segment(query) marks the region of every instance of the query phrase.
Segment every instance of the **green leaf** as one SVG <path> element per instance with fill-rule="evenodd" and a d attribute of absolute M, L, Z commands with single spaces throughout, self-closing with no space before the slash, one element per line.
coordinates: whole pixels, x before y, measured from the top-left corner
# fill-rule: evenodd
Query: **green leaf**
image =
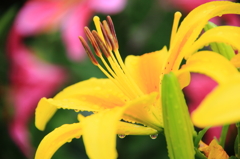
<path fill-rule="evenodd" d="M 176 77 L 173 73 L 169 73 L 169 74 L 164 75 L 162 83 L 162 104 L 163 114 L 164 128 L 164 132 L 166 137 L 167 145 L 169 156 L 172 159 L 184 158 L 185 159 L 194 159 L 195 154 L 193 141 L 194 129 L 192 124 L 190 118 L 186 103 L 182 92 L 180 86 Z"/>
<path fill-rule="evenodd" d="M 7 26 L 8 26 L 10 22 L 13 18 L 15 15 L 17 9 L 16 6 L 12 6 L 5 14 L 0 17 L 0 35 L 4 35 L 3 34 L 6 30 L 7 28 L 8 30 Z"/>
<path fill-rule="evenodd" d="M 231 46 L 224 43 L 211 43 L 210 46 L 213 51 L 218 53 L 222 55 L 228 59 L 229 60 L 231 60 L 233 56 L 234 58 L 235 54 L 235 53 L 232 47 Z M 213 24 L 215 23 L 209 22 L 208 23 L 204 28 L 205 31 L 207 31 L 213 28 L 217 27 L 217 25 Z"/>
<path fill-rule="evenodd" d="M 236 123 L 237 130 L 238 132 L 237 136 L 235 140 L 234 148 L 236 156 L 239 158 L 240 156 L 240 136 L 239 138 L 240 132 L 240 122 Z"/>
<path fill-rule="evenodd" d="M 198 148 L 198 146 L 201 139 L 202 141 L 202 138 L 207 131 L 210 127 L 209 125 L 209 127 L 205 127 L 203 130 L 199 131 L 198 135 L 197 136 L 194 140 L 194 147 Z"/>
<path fill-rule="evenodd" d="M 234 145 L 234 149 L 235 155 L 238 155 L 238 134 L 235 139 Z"/>
<path fill-rule="evenodd" d="M 224 125 L 222 128 L 221 135 L 219 141 L 220 139 L 219 144 L 220 145 L 224 148 L 227 135 L 228 131 L 230 125 Z"/>
<path fill-rule="evenodd" d="M 196 153 L 195 156 L 196 159 L 207 159 L 207 158 L 204 154 L 200 152 L 198 148 L 195 148 Z"/>

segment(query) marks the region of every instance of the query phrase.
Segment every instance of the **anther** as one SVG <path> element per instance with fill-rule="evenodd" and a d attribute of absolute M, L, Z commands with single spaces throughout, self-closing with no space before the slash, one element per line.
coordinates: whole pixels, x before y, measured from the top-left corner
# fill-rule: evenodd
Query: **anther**
<path fill-rule="evenodd" d="M 92 32 L 92 33 L 94 37 L 97 42 L 99 47 L 103 53 L 107 58 L 111 56 L 109 50 L 108 49 L 98 34 L 94 29 Z"/>
<path fill-rule="evenodd" d="M 111 52 L 112 50 L 112 46 L 108 37 L 107 32 L 102 24 L 100 22 L 101 29 L 105 40 L 106 44 L 108 47 Z"/>
<path fill-rule="evenodd" d="M 115 46 L 116 48 L 113 49 L 118 49 L 119 47 L 117 38 L 114 26 L 113 22 L 110 16 L 107 16 L 107 22 L 113 37 Z"/>
<path fill-rule="evenodd" d="M 104 30 L 106 31 L 109 41 L 110 40 L 112 48 L 114 49 L 112 50 L 116 50 L 115 41 L 114 43 L 114 38 L 110 29 L 106 20 L 104 20 L 103 23 Z"/>
<path fill-rule="evenodd" d="M 94 65 L 99 65 L 99 64 L 92 52 L 86 41 L 85 41 L 83 37 L 79 36 L 80 42 L 81 40 L 82 45 L 84 48 L 87 54 Z"/>
<path fill-rule="evenodd" d="M 95 53 L 99 58 L 100 56 L 101 58 L 102 54 L 96 41 L 89 28 L 88 27 L 84 27 L 84 31 L 87 37 L 91 43 L 94 49 Z"/>

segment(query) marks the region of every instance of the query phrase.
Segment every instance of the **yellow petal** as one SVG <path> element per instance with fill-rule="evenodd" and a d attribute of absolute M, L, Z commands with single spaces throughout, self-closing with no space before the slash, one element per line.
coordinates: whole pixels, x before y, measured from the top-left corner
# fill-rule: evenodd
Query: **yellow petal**
<path fill-rule="evenodd" d="M 88 154 L 89 158 L 94 159 L 115 159 L 117 158 L 116 145 L 116 136 L 118 123 L 121 118 L 122 115 L 125 108 L 124 107 L 118 108 L 120 107 L 117 107 L 110 110 L 106 110 L 96 114 L 87 117 L 82 121 L 83 127 L 83 138 L 87 154 Z"/>
<path fill-rule="evenodd" d="M 229 26 L 220 26 L 211 29 L 206 32 L 189 48 L 185 50 L 185 58 L 186 56 L 188 57 L 193 53 L 207 45 L 213 42 L 221 42 L 232 45 L 234 47 L 238 50 L 240 51 L 240 47 L 239 43 L 240 39 L 240 29 L 239 27 Z"/>
<path fill-rule="evenodd" d="M 149 135 L 158 133 L 157 131 L 151 128 L 133 124 L 122 122 L 120 120 L 124 112 L 130 105 L 127 105 L 123 107 L 116 107 L 112 109 L 102 111 L 98 113 L 92 115 L 85 118 L 81 116 L 78 117 L 83 125 L 83 138 L 86 149 L 87 155 L 88 153 L 89 158 L 93 159 L 97 158 L 104 158 L 113 159 L 117 158 L 116 145 L 116 134 L 131 135 Z"/>
<path fill-rule="evenodd" d="M 112 108 L 118 106 L 122 106 L 130 99 L 124 95 L 115 85 L 111 80 L 107 79 L 101 79 L 91 78 L 91 79 L 72 85 L 66 88 L 61 92 L 56 95 L 53 99 L 49 99 L 43 98 L 39 103 L 36 110 L 36 119 L 35 121 L 37 129 L 44 130 L 46 123 L 49 121 L 56 111 L 57 108 L 70 109 L 78 110 L 93 111 L 97 111 L 108 108 Z"/>
<path fill-rule="evenodd" d="M 159 131 L 161 131 L 163 126 L 162 113 L 162 108 L 160 104 L 158 95 L 160 95 L 156 92 L 153 92 L 153 93 L 141 97 L 131 101 L 127 103 L 127 108 L 125 112 L 124 113 L 123 119 L 130 122 L 137 122 L 146 125 L 155 129 Z"/>
<path fill-rule="evenodd" d="M 71 142 L 71 140 L 75 138 L 79 138 L 82 134 L 82 130 L 81 123 L 76 123 L 72 124 L 66 124 L 58 128 L 57 128 L 46 136 L 44 138 L 39 145 L 35 155 L 35 159 L 50 159 L 53 155 L 61 146 L 67 142 Z"/>
<path fill-rule="evenodd" d="M 128 123 L 119 122 L 125 111 L 130 108 L 140 104 L 139 110 L 141 107 L 141 103 L 150 103 L 145 98 L 147 97 L 141 99 L 137 99 L 128 103 L 123 107 L 116 107 L 111 109 L 105 110 L 85 118 L 79 117 L 83 126 L 83 138 L 86 149 L 87 155 L 88 153 L 89 158 L 94 159 L 102 158 L 113 159 L 117 158 L 116 145 L 116 133 L 126 135 L 130 134 L 139 135 L 149 135 L 158 133 L 159 132 L 153 129 L 154 128 L 140 126 Z M 156 98 L 156 94 L 151 96 Z"/>
<path fill-rule="evenodd" d="M 115 84 L 109 79 L 101 79 L 91 78 L 91 79 L 84 81 L 78 83 L 73 85 L 66 88 L 61 92 L 57 94 L 54 98 L 54 100 L 57 99 L 63 100 L 64 99 L 76 99 L 83 102 L 92 102 L 100 106 L 107 107 L 111 107 L 118 106 L 124 104 L 126 100 L 129 100 Z"/>
<path fill-rule="evenodd" d="M 224 83 L 224 82 L 229 80 L 235 73 L 235 75 L 239 73 L 238 72 L 236 68 L 225 58 L 217 53 L 209 51 L 203 51 L 196 53 L 190 57 L 187 61 L 186 65 L 183 66 L 180 71 L 186 71 L 199 73 L 204 74 L 212 78 L 218 82 L 219 83 Z"/>
<path fill-rule="evenodd" d="M 61 92 L 56 95 L 51 103 L 55 105 L 60 108 L 69 109 L 83 110 L 92 111 L 97 111 L 102 109 L 111 108 L 118 106 L 122 106 L 126 103 L 125 102 L 129 100 L 129 98 L 124 95 L 120 90 L 111 80 L 107 79 L 101 79 L 91 78 L 91 79 L 84 81 L 80 82 L 69 87 L 68 87 Z"/>
<path fill-rule="evenodd" d="M 199 127 L 214 126 L 233 123 L 240 121 L 240 105 L 239 107 L 240 100 L 240 96 L 239 92 L 240 88 L 240 77 L 238 76 L 233 80 L 223 84 L 221 84 L 216 88 L 204 99 L 200 105 L 192 114 L 192 120 L 195 125 Z"/>
<path fill-rule="evenodd" d="M 207 3 L 200 6 L 196 8 L 187 15 L 187 16 L 182 22 L 176 34 L 171 47 L 170 50 L 171 55 L 169 59 L 169 64 L 167 69 L 165 70 L 169 72 L 172 67 L 173 70 L 177 70 L 182 60 L 185 55 L 185 50 L 189 49 L 201 32 L 203 28 L 210 19 L 214 17 L 223 15 L 224 14 L 240 14 L 239 10 L 240 6 L 240 4 L 227 1 L 214 1 Z"/>
<path fill-rule="evenodd" d="M 240 68 L 240 53 L 238 53 L 238 54 L 234 56 L 231 60 L 231 62 L 236 68 Z"/>
<path fill-rule="evenodd" d="M 94 91 L 101 90 L 108 85 L 110 85 L 111 88 L 113 84 L 109 79 L 101 79 L 91 78 L 88 80 L 82 81 L 75 84 L 71 85 L 64 89 L 55 96 L 54 99 L 60 99 L 68 97 L 73 97 L 78 96 L 78 95 L 86 92 L 90 92 Z"/>
<path fill-rule="evenodd" d="M 190 72 L 186 71 L 177 71 L 175 72 L 174 72 L 177 77 L 180 84 L 181 89 L 182 89 L 190 84 L 190 78 L 191 80 Z"/>
<path fill-rule="evenodd" d="M 57 110 L 57 108 L 49 103 L 47 99 L 46 98 L 42 98 L 39 102 L 35 112 L 35 125 L 38 129 L 43 131 L 45 128 L 46 124 L 51 118 L 55 113 Z"/>
<path fill-rule="evenodd" d="M 89 98 L 89 102 L 83 101 L 76 99 L 69 98 L 57 99 L 56 100 L 51 98 L 47 99 L 46 98 L 46 103 L 47 102 L 53 106 L 54 106 L 59 109 L 61 108 L 64 109 L 71 109 L 85 111 L 97 111 L 101 110 L 101 107 L 98 105 L 92 103 L 94 102 L 90 102 L 90 100 Z"/>
<path fill-rule="evenodd" d="M 124 122 L 120 122 L 119 121 L 118 126 L 117 134 L 128 135 L 148 135 L 157 134 L 158 132 L 158 131 L 150 127 L 147 127 L 134 124 Z"/>
<path fill-rule="evenodd" d="M 69 98 L 57 99 L 55 100 L 51 98 L 50 99 L 42 98 L 38 104 L 35 114 L 35 124 L 38 129 L 43 131 L 44 130 L 47 123 L 55 113 L 57 109 L 63 108 L 64 109 L 71 109 L 85 111 L 98 111 L 102 109 L 99 105 L 97 105 L 92 102 L 92 103 L 75 99 Z"/>
<path fill-rule="evenodd" d="M 160 76 L 164 66 L 165 68 L 165 63 L 167 59 L 168 53 L 165 47 L 162 50 L 150 53 L 147 53 L 141 56 L 135 56 L 131 55 L 126 57 L 125 63 L 127 68 L 133 79 L 137 84 L 143 92 L 144 94 L 148 94 L 152 92 L 158 92 L 159 90 Z"/>

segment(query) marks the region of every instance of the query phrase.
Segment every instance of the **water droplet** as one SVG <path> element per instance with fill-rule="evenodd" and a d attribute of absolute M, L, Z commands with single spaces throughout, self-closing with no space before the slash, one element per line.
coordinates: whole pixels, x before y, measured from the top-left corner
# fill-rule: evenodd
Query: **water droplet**
<path fill-rule="evenodd" d="M 122 139 L 126 137 L 126 135 L 122 134 L 118 134 L 118 137 Z"/>
<path fill-rule="evenodd" d="M 154 135 L 150 135 L 151 140 L 152 139 L 156 139 L 158 136 L 158 134 L 152 134 Z"/>

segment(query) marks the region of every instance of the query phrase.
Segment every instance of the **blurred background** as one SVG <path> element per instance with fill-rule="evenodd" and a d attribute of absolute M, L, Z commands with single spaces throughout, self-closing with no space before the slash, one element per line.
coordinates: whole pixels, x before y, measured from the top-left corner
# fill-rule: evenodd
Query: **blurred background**
<path fill-rule="evenodd" d="M 0 7 L 0 135 L 0 159 L 17 159 L 33 158 L 36 149 L 43 137 L 57 127 L 63 124 L 77 122 L 76 112 L 69 110 L 59 110 L 48 124 L 46 130 L 42 132 L 36 129 L 34 125 L 34 111 L 38 102 L 41 97 L 52 97 L 65 87 L 80 81 L 85 80 L 91 77 L 105 77 L 88 59 L 78 39 L 79 35 L 84 36 L 83 31 L 83 26 L 89 26 L 91 30 L 94 28 L 92 20 L 94 15 L 98 15 L 101 19 L 105 19 L 106 15 L 111 15 L 113 20 L 118 38 L 121 53 L 123 60 L 128 54 L 138 55 L 159 50 L 166 45 L 168 48 L 174 11 L 181 11 L 184 17 L 188 12 L 197 6 L 209 0 L 197 0 L 193 2 L 189 0 L 150 0 L 146 1 L 140 0 L 57 0 L 2 0 Z M 117 138 L 117 147 L 120 159 L 130 158 L 135 159 L 156 158 L 167 159 L 167 152 L 165 140 L 163 134 L 159 134 L 157 139 L 153 140 L 148 136 L 128 136 L 123 139 Z M 53 159 L 59 159 L 66 158 L 73 159 L 78 158 L 85 159 L 87 158 L 82 140 L 81 138 L 64 145 L 54 154 Z M 220 20 L 235 25 L 240 25 L 239 17 L 224 17 Z"/>

